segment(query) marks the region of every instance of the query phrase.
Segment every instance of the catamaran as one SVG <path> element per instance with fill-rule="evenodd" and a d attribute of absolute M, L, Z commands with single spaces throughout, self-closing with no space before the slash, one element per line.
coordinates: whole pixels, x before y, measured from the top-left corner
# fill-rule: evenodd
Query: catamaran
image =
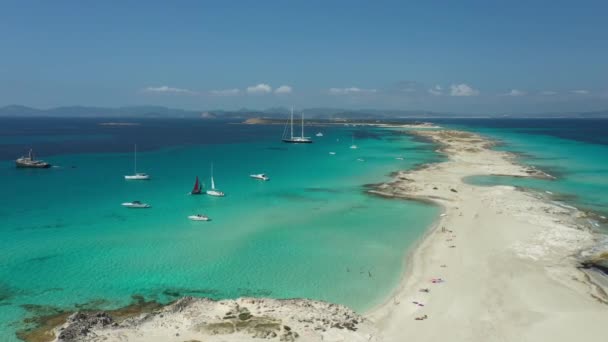
<path fill-rule="evenodd" d="M 134 148 L 134 174 L 132 175 L 126 175 L 123 177 L 127 180 L 149 180 L 150 178 L 149 174 L 143 173 L 138 173 L 137 170 L 137 145 L 135 145 Z"/>
<path fill-rule="evenodd" d="M 23 156 L 17 159 L 16 162 L 16 167 L 19 168 L 50 168 L 51 164 L 48 163 L 41 160 L 35 160 L 33 152 L 32 148 L 31 150 L 30 148 L 28 156 Z"/>
<path fill-rule="evenodd" d="M 267 175 L 263 174 L 251 174 L 250 177 L 256 179 L 266 181 L 270 180 L 270 179 Z"/>
<path fill-rule="evenodd" d="M 221 197 L 225 196 L 224 192 L 220 191 L 215 188 L 215 184 L 213 174 L 213 163 L 211 166 L 211 189 L 206 191 L 206 194 L 212 196 Z"/>
<path fill-rule="evenodd" d="M 196 178 L 194 186 L 191 192 L 189 193 L 192 195 L 198 195 L 202 194 L 202 186 L 199 180 L 198 176 L 196 176 Z"/>
<path fill-rule="evenodd" d="M 293 125 L 293 106 L 291 109 L 290 122 L 289 120 L 290 126 L 290 135 L 286 136 L 287 127 L 287 123 L 284 130 L 283 135 L 282 141 L 286 143 L 311 143 L 313 142 L 311 138 L 307 137 L 304 136 L 304 115 L 302 111 L 301 130 L 301 135 L 300 137 L 294 136 Z"/>
<path fill-rule="evenodd" d="M 129 208 L 149 208 L 151 207 L 149 204 L 143 203 L 139 201 L 131 201 L 133 202 L 128 202 L 122 203 L 122 206 Z"/>

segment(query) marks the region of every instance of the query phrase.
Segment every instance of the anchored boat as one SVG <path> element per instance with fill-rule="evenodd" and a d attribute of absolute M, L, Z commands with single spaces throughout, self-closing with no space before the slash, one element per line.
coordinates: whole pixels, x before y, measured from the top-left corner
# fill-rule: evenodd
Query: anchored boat
<path fill-rule="evenodd" d="M 206 194 L 212 196 L 219 197 L 223 197 L 225 196 L 224 192 L 221 191 L 215 188 L 215 184 L 213 174 L 213 164 L 211 164 L 211 189 L 206 191 Z"/>
<path fill-rule="evenodd" d="M 313 142 L 311 138 L 309 137 L 305 137 L 304 134 L 304 115 L 302 111 L 301 130 L 301 136 L 297 137 L 298 136 L 294 136 L 293 125 L 293 106 L 291 109 L 291 113 L 290 120 L 288 123 L 290 123 L 290 135 L 288 136 L 286 135 L 287 131 L 287 123 L 284 129 L 282 141 L 286 143 L 311 143 Z"/>
<path fill-rule="evenodd" d="M 198 176 L 196 176 L 196 178 L 194 186 L 191 192 L 189 193 L 192 195 L 199 195 L 203 193 L 202 190 L 202 185 L 200 184 Z"/>
<path fill-rule="evenodd" d="M 137 145 L 135 145 L 134 148 L 134 174 L 132 175 L 126 175 L 123 177 L 127 180 L 149 180 L 150 178 L 149 174 L 143 173 L 138 173 L 137 170 Z"/>
<path fill-rule="evenodd" d="M 51 164 L 48 163 L 41 160 L 35 160 L 35 159 L 32 148 L 31 150 L 30 148 L 28 156 L 23 156 L 19 158 L 15 161 L 16 163 L 16 167 L 19 168 L 50 168 Z"/>

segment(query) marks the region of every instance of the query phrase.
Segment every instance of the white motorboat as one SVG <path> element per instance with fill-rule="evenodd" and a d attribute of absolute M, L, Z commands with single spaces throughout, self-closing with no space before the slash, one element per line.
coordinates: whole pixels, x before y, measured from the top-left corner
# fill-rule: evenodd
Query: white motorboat
<path fill-rule="evenodd" d="M 263 174 L 251 174 L 250 177 L 256 179 L 260 180 L 267 181 L 270 179 L 267 175 Z"/>
<path fill-rule="evenodd" d="M 213 174 L 213 163 L 211 166 L 211 189 L 206 191 L 206 194 L 212 196 L 219 197 L 223 197 L 225 196 L 224 192 L 221 191 L 215 188 L 215 184 Z"/>
<path fill-rule="evenodd" d="M 188 216 L 188 220 L 189 219 L 193 221 L 209 221 L 211 220 L 208 216 L 200 214 L 195 214 L 197 215 L 192 215 Z"/>
<path fill-rule="evenodd" d="M 122 203 L 122 206 L 129 208 L 149 208 L 151 207 L 149 204 L 143 203 L 139 201 L 131 201 L 133 202 L 128 202 Z"/>
<path fill-rule="evenodd" d="M 137 172 L 137 145 L 135 145 L 134 150 L 134 174 L 132 175 L 126 175 L 123 177 L 127 180 L 149 180 L 150 178 L 149 174 Z"/>
<path fill-rule="evenodd" d="M 319 132 L 315 135 L 318 137 L 323 137 L 324 136 L 322 132 Z"/>
<path fill-rule="evenodd" d="M 335 152 L 329 152 L 330 155 L 334 155 L 337 153 Z"/>
<path fill-rule="evenodd" d="M 362 162 L 366 161 L 362 158 L 358 158 L 357 161 Z"/>
<path fill-rule="evenodd" d="M 404 158 L 402 157 L 397 157 L 394 159 L 399 160 L 404 160 Z"/>

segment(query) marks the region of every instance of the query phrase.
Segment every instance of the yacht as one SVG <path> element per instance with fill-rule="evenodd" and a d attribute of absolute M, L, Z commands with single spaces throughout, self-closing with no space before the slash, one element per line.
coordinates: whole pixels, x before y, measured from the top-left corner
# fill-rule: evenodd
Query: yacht
<path fill-rule="evenodd" d="M 134 148 L 134 174 L 130 175 L 126 175 L 123 177 L 127 180 L 149 180 L 150 176 L 149 175 L 145 173 L 141 173 L 137 172 L 137 145 L 135 145 Z"/>
<path fill-rule="evenodd" d="M 197 215 L 192 215 L 188 216 L 188 220 L 189 219 L 193 221 L 209 221 L 211 220 L 208 216 L 200 214 L 195 214 Z"/>
<path fill-rule="evenodd" d="M 312 143 L 313 141 L 309 137 L 305 137 L 304 134 L 304 115 L 302 112 L 301 131 L 301 136 L 297 137 L 298 136 L 294 136 L 293 123 L 293 106 L 291 109 L 291 113 L 290 120 L 286 125 L 284 130 L 283 135 L 282 141 L 286 143 Z M 290 135 L 288 136 L 286 135 L 287 131 L 287 124 L 290 123 Z"/>
<path fill-rule="evenodd" d="M 139 201 L 131 201 L 133 202 L 128 202 L 122 203 L 122 206 L 129 208 L 149 208 L 151 207 L 149 204 L 143 203 Z"/>
<path fill-rule="evenodd" d="M 251 174 L 250 177 L 256 179 L 260 180 L 267 181 L 270 179 L 267 175 L 263 174 Z"/>
<path fill-rule="evenodd" d="M 16 167 L 19 168 L 50 168 L 51 164 L 48 163 L 41 160 L 35 160 L 33 152 L 32 148 L 31 150 L 30 148 L 28 156 L 23 156 L 19 158 L 15 161 L 16 163 Z"/>
<path fill-rule="evenodd" d="M 211 166 L 211 189 L 206 191 L 206 194 L 212 196 L 219 197 L 223 197 L 225 196 L 224 192 L 220 191 L 215 188 L 215 184 L 213 174 L 213 163 Z"/>

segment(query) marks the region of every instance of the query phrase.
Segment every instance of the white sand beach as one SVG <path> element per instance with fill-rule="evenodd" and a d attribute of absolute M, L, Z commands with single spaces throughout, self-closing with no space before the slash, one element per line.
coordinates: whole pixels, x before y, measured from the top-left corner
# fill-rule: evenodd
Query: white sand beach
<path fill-rule="evenodd" d="M 605 333 L 603 325 L 608 319 L 607 296 L 602 290 L 589 283 L 586 274 L 576 268 L 578 253 L 594 244 L 594 235 L 576 221 L 584 213 L 551 203 L 537 195 L 504 186 L 480 187 L 463 184 L 462 178 L 472 175 L 487 174 L 521 176 L 544 176 L 536 171 L 516 164 L 510 154 L 491 150 L 488 140 L 469 133 L 441 130 L 415 132 L 441 144 L 449 160 L 420 170 L 398 174 L 396 182 L 380 187 L 382 195 L 429 199 L 444 206 L 445 211 L 435 228 L 414 251 L 400 287 L 386 303 L 368 314 L 382 334 L 383 341 L 547 341 L 598 340 Z M 425 315 L 429 318 L 421 321 L 414 319 Z M 433 283 L 438 277 L 443 281 Z M 428 293 L 419 290 L 428 289 Z"/>
<path fill-rule="evenodd" d="M 443 162 L 409 172 L 399 172 L 392 183 L 379 185 L 372 193 L 381 196 L 431 201 L 445 208 L 444 214 L 410 254 L 401 283 L 382 305 L 361 316 L 342 306 L 307 300 L 240 299 L 236 301 L 183 300 L 152 314 L 144 314 L 121 323 L 94 321 L 77 341 L 243 341 L 259 338 L 276 341 L 481 341 L 601 341 L 608 321 L 608 298 L 602 289 L 592 283 L 587 275 L 577 268 L 579 254 L 594 244 L 596 237 L 582 224 L 583 212 L 551 202 L 540 195 L 505 186 L 481 187 L 464 184 L 463 177 L 481 174 L 546 177 L 542 172 L 515 163 L 512 155 L 490 149 L 491 142 L 473 133 L 442 130 L 416 130 L 411 133 L 436 141 L 449 158 Z M 55 330 L 57 335 L 77 323 L 71 323 Z"/>

